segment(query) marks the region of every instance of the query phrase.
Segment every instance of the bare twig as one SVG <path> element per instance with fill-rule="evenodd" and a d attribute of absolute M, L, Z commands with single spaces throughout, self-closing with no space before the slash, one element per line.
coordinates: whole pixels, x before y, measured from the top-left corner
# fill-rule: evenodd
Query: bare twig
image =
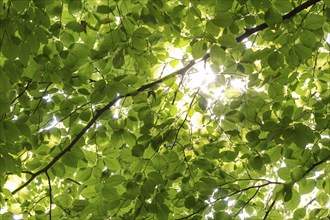
<path fill-rule="evenodd" d="M 193 98 L 190 103 L 189 108 L 188 106 L 187 112 L 184 119 L 177 130 L 175 138 L 171 147 L 171 149 L 173 148 L 177 141 L 179 133 L 181 129 L 184 125 L 184 124 L 187 120 L 189 112 L 193 105 L 197 95 L 199 91 L 199 88 L 195 93 Z"/>
<path fill-rule="evenodd" d="M 23 91 L 17 96 L 12 100 L 11 104 L 12 104 L 24 94 L 28 88 L 31 82 L 32 81 L 28 81 L 28 82 Z"/>
<path fill-rule="evenodd" d="M 49 83 L 46 87 L 42 95 L 41 96 L 37 105 L 33 112 L 30 114 L 32 115 L 37 111 L 41 104 L 43 100 L 44 95 L 45 95 L 48 90 L 48 89 L 52 83 Z"/>
<path fill-rule="evenodd" d="M 188 219 L 193 216 L 207 208 L 209 206 L 221 200 L 232 196 L 237 194 L 242 193 L 251 189 L 257 188 L 258 190 L 263 187 L 267 186 L 274 183 L 264 183 L 266 184 L 258 185 L 255 186 L 255 185 L 239 190 L 232 193 L 228 195 L 223 196 L 218 198 L 214 201 L 207 204 L 202 207 L 194 212 L 188 215 L 177 219 L 178 220 Z"/>
<path fill-rule="evenodd" d="M 263 220 L 266 220 L 269 214 L 276 202 L 276 199 L 273 200 L 273 201 L 266 212 L 263 218 Z"/>
<path fill-rule="evenodd" d="M 52 197 L 52 190 L 51 181 L 47 171 L 45 173 L 47 177 L 48 181 L 49 191 L 49 201 L 50 199 L 49 206 L 49 220 L 52 220 L 52 202 L 53 204 Z"/>
<path fill-rule="evenodd" d="M 255 193 L 248 199 L 249 200 L 244 203 L 244 204 L 234 216 L 234 218 L 244 209 L 247 204 L 249 204 L 252 199 L 256 196 L 260 189 L 257 189 Z"/>

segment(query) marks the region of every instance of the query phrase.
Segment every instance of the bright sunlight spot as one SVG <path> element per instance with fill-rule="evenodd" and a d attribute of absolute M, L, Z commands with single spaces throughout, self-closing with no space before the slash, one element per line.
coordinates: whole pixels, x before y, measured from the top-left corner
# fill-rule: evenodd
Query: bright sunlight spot
<path fill-rule="evenodd" d="M 207 63 L 201 62 L 199 62 L 199 63 L 195 65 L 193 70 L 189 73 L 189 77 L 188 81 L 186 85 L 187 87 L 192 89 L 197 88 L 199 87 L 201 91 L 207 93 L 209 84 L 213 82 L 215 79 L 215 75 L 212 71 L 208 62 Z"/>
<path fill-rule="evenodd" d="M 245 38 L 242 42 L 244 43 L 247 49 L 250 49 L 252 46 L 252 42 L 246 39 Z"/>
<path fill-rule="evenodd" d="M 14 215 L 13 218 L 16 220 L 24 219 L 23 218 L 23 214 L 16 214 L 18 215 Z"/>
<path fill-rule="evenodd" d="M 244 90 L 246 88 L 247 84 L 248 83 L 244 80 L 238 79 L 236 78 L 230 81 L 231 86 L 237 89 Z"/>
<path fill-rule="evenodd" d="M 5 184 L 4 183 L 4 188 L 5 188 L 11 191 L 15 190 L 20 184 L 22 180 L 21 179 L 21 178 L 15 175 L 12 175 L 8 176 L 8 178 Z"/>
<path fill-rule="evenodd" d="M 53 117 L 53 121 L 49 124 L 50 125 L 46 127 L 45 130 L 49 130 L 54 127 L 58 124 L 58 121 L 56 117 L 54 115 Z"/>

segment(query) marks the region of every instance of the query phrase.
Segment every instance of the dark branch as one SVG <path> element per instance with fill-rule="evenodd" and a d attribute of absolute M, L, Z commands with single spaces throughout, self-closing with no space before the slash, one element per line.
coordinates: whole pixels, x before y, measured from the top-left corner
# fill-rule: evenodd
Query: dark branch
<path fill-rule="evenodd" d="M 275 204 L 276 200 L 277 199 L 274 199 L 271 205 L 270 205 L 263 218 L 263 220 L 266 220 L 270 212 Z"/>
<path fill-rule="evenodd" d="M 235 218 L 246 206 L 247 205 L 248 205 L 253 198 L 257 195 L 260 189 L 257 189 L 255 193 L 248 199 L 249 200 L 244 203 L 244 204 L 234 216 Z"/>
<path fill-rule="evenodd" d="M 49 201 L 50 199 L 49 208 L 49 220 L 52 220 L 52 202 L 53 204 L 52 197 L 52 190 L 51 181 L 49 176 L 47 172 L 45 172 L 46 175 L 48 180 L 49 190 Z"/>
<path fill-rule="evenodd" d="M 301 178 L 297 181 L 295 182 L 297 182 L 303 178 L 307 175 L 314 169 L 318 166 L 330 160 L 330 156 L 327 157 L 322 160 L 318 162 L 313 164 L 309 169 L 305 171 Z"/>
<path fill-rule="evenodd" d="M 291 11 L 284 15 L 282 17 L 283 20 L 286 20 L 291 18 L 297 14 L 301 11 L 315 4 L 321 0 L 309 0 L 298 6 Z M 267 28 L 269 26 L 265 23 L 264 23 L 250 29 L 247 29 L 243 34 L 236 38 L 237 42 L 240 42 L 253 34 L 263 30 Z"/>
<path fill-rule="evenodd" d="M 315 4 L 321 0 L 309 0 L 293 9 L 293 10 L 282 16 L 282 20 L 286 20 L 291 18 L 297 14 L 301 11 Z M 267 28 L 269 26 L 265 23 L 263 23 L 253 28 L 245 30 L 245 32 L 241 35 L 236 38 L 236 40 L 238 43 L 243 41 L 245 39 L 254 34 Z M 202 60 L 206 60 L 210 58 L 210 53 L 207 53 L 202 59 Z M 226 47 L 222 46 L 223 49 L 226 49 Z"/>
<path fill-rule="evenodd" d="M 24 94 L 27 90 L 31 82 L 32 81 L 28 81 L 28 82 L 23 91 L 16 97 L 12 100 L 11 104 L 12 104 Z"/>
<path fill-rule="evenodd" d="M 260 188 L 273 184 L 277 184 L 275 183 L 265 183 L 265 184 L 253 186 L 248 187 L 234 192 L 228 195 L 223 196 L 218 198 L 214 201 L 205 205 L 199 209 L 192 213 L 188 215 L 177 219 L 178 220 L 188 219 L 193 216 L 207 208 L 209 206 L 219 201 L 220 200 L 230 197 L 237 194 L 242 193 L 251 189 L 252 189 L 256 188 L 258 192 L 260 189 Z"/>

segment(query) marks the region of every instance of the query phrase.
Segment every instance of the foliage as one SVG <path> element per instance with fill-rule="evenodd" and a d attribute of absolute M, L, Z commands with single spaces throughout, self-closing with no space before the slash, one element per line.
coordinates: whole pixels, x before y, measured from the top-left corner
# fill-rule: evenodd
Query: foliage
<path fill-rule="evenodd" d="M 329 0 L 290 1 L 280 0 L 213 0 L 100 0 L 96 1 L 78 0 L 46 1 L 42 0 L 0 0 L 0 42 L 1 46 L 0 97 L 0 219 L 11 219 L 16 216 L 26 219 L 107 219 L 235 219 L 249 216 L 253 219 L 325 219 L 329 217 L 330 167 L 330 119 L 329 58 L 330 6 Z"/>

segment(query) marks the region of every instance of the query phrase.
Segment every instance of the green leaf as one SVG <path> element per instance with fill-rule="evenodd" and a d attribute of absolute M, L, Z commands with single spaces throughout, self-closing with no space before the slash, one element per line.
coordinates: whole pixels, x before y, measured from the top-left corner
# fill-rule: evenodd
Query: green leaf
<path fill-rule="evenodd" d="M 128 182 L 126 188 L 126 196 L 131 199 L 134 199 L 140 192 L 140 188 L 138 184 L 134 182 Z"/>
<path fill-rule="evenodd" d="M 81 212 L 82 211 L 88 206 L 89 202 L 86 200 L 75 200 L 72 204 L 72 210 L 77 212 Z"/>
<path fill-rule="evenodd" d="M 221 64 L 224 63 L 226 58 L 226 54 L 224 50 L 225 49 L 223 49 L 217 45 L 216 45 L 212 46 L 212 47 L 210 51 L 210 57 L 213 63 L 214 62 Z"/>
<path fill-rule="evenodd" d="M 5 120 L 7 121 L 2 121 L 0 125 L 0 132 L 3 140 L 5 140 L 5 142 L 12 142 L 16 141 L 20 134 L 16 125 L 13 121 L 11 121 Z"/>
<path fill-rule="evenodd" d="M 90 100 L 93 104 L 97 104 L 99 103 L 106 97 L 105 88 L 99 88 L 101 89 L 97 89 L 92 92 L 90 96 Z"/>
<path fill-rule="evenodd" d="M 97 10 L 95 10 L 99 13 L 104 14 L 108 14 L 112 11 L 111 8 L 105 5 L 99 5 L 98 7 L 97 5 Z"/>
<path fill-rule="evenodd" d="M 198 101 L 198 106 L 202 109 L 200 110 L 204 111 L 208 108 L 207 107 L 208 102 L 207 104 L 207 99 L 203 96 L 202 95 Z"/>
<path fill-rule="evenodd" d="M 81 0 L 70 0 L 68 4 L 69 13 L 72 14 L 74 14 L 80 12 L 82 9 L 82 4 Z"/>
<path fill-rule="evenodd" d="M 75 43 L 77 44 L 74 44 L 70 52 L 81 59 L 84 58 L 88 57 L 90 53 L 90 51 L 87 45 L 85 44 L 79 43 Z"/>
<path fill-rule="evenodd" d="M 196 206 L 196 201 L 194 196 L 191 196 L 187 197 L 184 203 L 186 208 L 190 209 L 194 208 L 195 204 Z"/>
<path fill-rule="evenodd" d="M 65 165 L 64 167 L 63 163 L 58 162 L 54 164 L 51 168 L 52 173 L 56 176 L 62 178 L 65 176 L 66 170 Z"/>
<path fill-rule="evenodd" d="M 325 17 L 321 15 L 315 14 L 309 14 L 305 20 L 304 20 L 303 24 L 303 28 L 305 28 L 311 30 L 316 30 L 322 27 L 325 22 Z"/>
<path fill-rule="evenodd" d="M 241 90 L 238 89 L 234 87 L 231 86 L 226 88 L 228 89 L 226 90 L 224 96 L 225 94 L 225 97 L 230 99 L 231 98 L 237 97 L 241 94 Z"/>
<path fill-rule="evenodd" d="M 298 182 L 299 186 L 299 193 L 301 194 L 305 194 L 309 193 L 313 191 L 315 187 L 315 180 L 309 179 L 308 179 L 304 181 L 300 181 Z"/>
<path fill-rule="evenodd" d="M 145 38 L 149 37 L 151 34 L 151 33 L 147 28 L 143 27 L 141 27 L 137 28 L 134 32 L 133 35 L 138 37 Z"/>
<path fill-rule="evenodd" d="M 180 161 L 177 153 L 173 151 L 169 151 L 165 156 L 165 160 L 169 163 L 176 163 Z"/>
<path fill-rule="evenodd" d="M 151 160 L 152 165 L 154 169 L 158 171 L 163 169 L 164 167 L 165 169 L 166 163 L 166 162 L 162 156 L 158 155 L 156 156 L 154 156 Z"/>
<path fill-rule="evenodd" d="M 276 0 L 273 2 L 274 6 L 283 14 L 284 13 L 290 12 L 288 11 L 292 10 L 292 3 L 290 1 Z"/>
<path fill-rule="evenodd" d="M 274 99 L 278 98 L 282 98 L 283 97 L 285 93 L 284 86 L 281 84 L 275 83 L 273 83 L 269 85 L 268 92 L 270 98 Z"/>
<path fill-rule="evenodd" d="M 276 24 L 278 24 L 282 22 L 282 16 L 281 14 L 277 9 L 273 8 L 269 8 L 266 13 L 265 16 L 265 21 L 268 26 L 274 28 Z"/>
<path fill-rule="evenodd" d="M 311 49 L 306 47 L 301 44 L 297 44 L 296 46 L 295 44 L 294 50 L 295 52 L 298 56 L 299 57 L 304 60 L 309 59 L 312 57 L 312 51 Z"/>
<path fill-rule="evenodd" d="M 18 57 L 19 53 L 19 46 L 12 41 L 13 40 L 8 39 L 4 41 L 1 48 L 1 51 L 5 57 L 9 58 L 8 59 L 13 61 L 14 60 Z"/>
<path fill-rule="evenodd" d="M 71 151 L 66 153 L 62 156 L 62 158 L 61 159 L 63 164 L 70 167 L 76 168 L 78 163 L 78 160 L 81 158 L 78 158 L 76 154 L 75 154 Z"/>
<path fill-rule="evenodd" d="M 136 142 L 136 136 L 132 133 L 127 131 L 123 133 L 123 138 L 125 143 L 130 147 L 131 147 L 135 146 Z"/>
<path fill-rule="evenodd" d="M 39 27 L 38 27 L 34 29 L 34 33 L 37 37 L 40 42 L 44 44 L 47 44 L 48 42 L 48 37 L 46 32 L 43 28 Z"/>
<path fill-rule="evenodd" d="M 296 168 L 292 169 L 291 174 L 291 179 L 296 182 L 297 181 L 298 181 L 302 178 L 304 173 L 304 169 L 303 168 L 299 166 L 300 167 L 294 167 Z"/>
<path fill-rule="evenodd" d="M 282 179 L 286 181 L 290 181 L 291 179 L 291 173 L 290 169 L 286 167 L 281 167 L 283 168 L 279 168 L 277 171 L 278 176 Z"/>
<path fill-rule="evenodd" d="M 305 30 L 301 32 L 300 36 L 300 40 L 303 46 L 310 48 L 314 48 L 314 47 L 316 43 L 316 38 L 313 32 L 306 30 Z"/>
<path fill-rule="evenodd" d="M 301 198 L 300 199 L 300 194 L 294 189 L 292 189 L 292 196 L 290 196 L 291 198 L 286 201 L 285 202 L 285 203 L 287 206 L 289 210 L 293 210 L 299 205 Z"/>
<path fill-rule="evenodd" d="M 304 218 L 306 215 L 306 208 L 300 208 L 296 210 L 295 209 L 293 216 L 294 219 L 304 219 Z"/>
<path fill-rule="evenodd" d="M 283 67 L 284 62 L 284 58 L 282 54 L 278 51 L 274 51 L 276 52 L 271 53 L 268 58 L 268 63 L 269 65 L 274 71 L 280 68 L 281 67 Z"/>
<path fill-rule="evenodd" d="M 207 47 L 206 43 L 202 41 L 199 41 L 193 45 L 192 48 L 192 55 L 194 59 L 198 59 L 202 57 L 206 54 L 207 48 Z"/>
<path fill-rule="evenodd" d="M 296 125 L 295 128 L 293 135 L 293 141 L 296 145 L 297 147 L 301 148 L 305 148 L 308 143 L 313 143 L 315 138 L 315 136 L 312 129 L 309 127 L 300 123 Z"/>
<path fill-rule="evenodd" d="M 10 103 L 8 99 L 9 98 L 2 96 L 4 97 L 0 97 L 0 114 L 4 114 L 10 111 Z M 3 88 L 1 84 L 2 84 L 0 81 L 0 87 L 2 87 Z M 1 81 L 5 80 L 3 79 L 3 77 Z"/>
<path fill-rule="evenodd" d="M 255 142 L 259 140 L 259 133 L 255 131 L 251 131 L 246 134 L 246 139 L 250 142 Z"/>
<path fill-rule="evenodd" d="M 234 35 L 230 34 L 225 34 L 221 36 L 220 36 L 218 40 L 218 41 L 220 44 L 221 45 L 228 48 L 232 48 L 236 46 L 237 44 L 236 37 L 235 39 Z"/>
<path fill-rule="evenodd" d="M 60 36 L 61 42 L 67 47 L 68 47 L 75 42 L 75 40 L 73 36 L 73 35 L 66 31 L 63 31 Z"/>
<path fill-rule="evenodd" d="M 107 181 L 107 183 L 111 186 L 116 186 L 121 184 L 125 182 L 126 182 L 126 181 L 125 177 L 124 177 L 120 175 L 112 175 L 112 177 L 111 175 Z"/>
<path fill-rule="evenodd" d="M 118 52 L 115 56 L 112 61 L 114 67 L 118 69 L 119 69 L 124 65 L 125 61 L 123 51 L 118 51 Z"/>
<path fill-rule="evenodd" d="M 277 202 L 267 215 L 268 219 L 326 219 L 329 200 L 328 160 L 330 155 L 329 122 L 329 46 L 325 39 L 329 32 L 329 1 L 243 0 L 182 0 L 178 1 L 152 0 L 99 0 L 95 1 L 69 0 L 59 1 L 31 0 L 0 0 L 0 207 L 6 207 L 0 215 L 0 219 L 13 219 L 17 214 L 22 219 L 49 219 L 49 177 L 51 181 L 53 205 L 52 218 L 105 219 L 110 217 L 121 219 L 235 219 L 243 216 L 252 219 L 263 218 L 271 203 Z M 209 74 L 203 76 L 197 74 L 201 63 Z M 243 89 L 236 85 L 235 80 L 248 81 Z M 300 204 L 300 195 L 313 196 Z M 284 183 L 269 185 L 264 179 Z M 17 193 L 12 189 L 27 181 Z M 190 81 L 195 81 L 198 88 L 192 88 Z M 305 207 L 309 200 L 314 202 Z"/>
<path fill-rule="evenodd" d="M 107 157 L 103 159 L 105 164 L 109 170 L 116 171 L 121 169 L 121 165 L 117 159 L 109 157 Z"/>
<path fill-rule="evenodd" d="M 218 14 L 213 21 L 217 26 L 222 27 L 228 27 L 232 24 L 233 20 L 232 15 L 230 13 L 224 12 L 225 13 L 221 12 L 223 13 Z"/>
<path fill-rule="evenodd" d="M 220 32 L 220 28 L 211 20 L 212 21 L 207 21 L 206 26 L 206 28 L 207 32 L 213 36 L 218 36 Z"/>
<path fill-rule="evenodd" d="M 6 160 L 2 157 L 0 157 L 0 174 L 2 175 L 7 171 L 6 166 Z"/>
<path fill-rule="evenodd" d="M 132 46 L 139 51 L 143 51 L 146 50 L 147 46 L 147 43 L 145 39 L 138 36 L 133 36 L 132 39 Z"/>
<path fill-rule="evenodd" d="M 64 26 L 67 28 L 75 32 L 79 32 L 77 33 L 83 32 L 83 30 L 84 30 L 82 25 L 76 21 L 70 21 Z"/>
<path fill-rule="evenodd" d="M 151 172 L 148 174 L 148 178 L 154 182 L 156 184 L 161 184 L 165 181 L 164 180 L 162 176 L 159 172 Z"/>
<path fill-rule="evenodd" d="M 225 1 L 216 1 L 215 4 L 215 10 L 218 12 L 228 11 L 232 6 L 233 5 L 233 1 L 227 0 L 223 0 Z"/>
<path fill-rule="evenodd" d="M 122 143 L 123 145 L 123 140 L 121 132 L 118 131 L 114 132 L 111 136 L 111 145 L 115 148 L 117 148 L 121 147 Z"/>
<path fill-rule="evenodd" d="M 249 164 L 251 165 L 253 169 L 257 170 L 261 170 L 261 169 L 264 165 L 261 157 L 259 156 L 255 157 L 253 159 L 249 160 Z"/>
<path fill-rule="evenodd" d="M 328 204 L 329 200 L 329 195 L 327 193 L 323 192 L 319 193 L 316 197 L 316 200 L 320 205 L 322 207 L 326 206 Z"/>
<path fill-rule="evenodd" d="M 279 127 L 278 123 L 277 123 L 273 121 L 266 121 L 266 123 L 265 123 L 261 126 L 261 130 L 264 131 L 272 131 L 278 128 Z"/>
<path fill-rule="evenodd" d="M 256 0 L 250 0 L 252 4 L 256 9 L 260 10 L 267 11 L 268 7 L 269 9 L 271 5 L 269 0 L 262 0 L 264 1 Z"/>
<path fill-rule="evenodd" d="M 75 180 L 80 181 L 85 181 L 87 180 L 91 177 L 92 173 L 92 168 L 82 168 L 78 170 L 75 177 Z"/>

